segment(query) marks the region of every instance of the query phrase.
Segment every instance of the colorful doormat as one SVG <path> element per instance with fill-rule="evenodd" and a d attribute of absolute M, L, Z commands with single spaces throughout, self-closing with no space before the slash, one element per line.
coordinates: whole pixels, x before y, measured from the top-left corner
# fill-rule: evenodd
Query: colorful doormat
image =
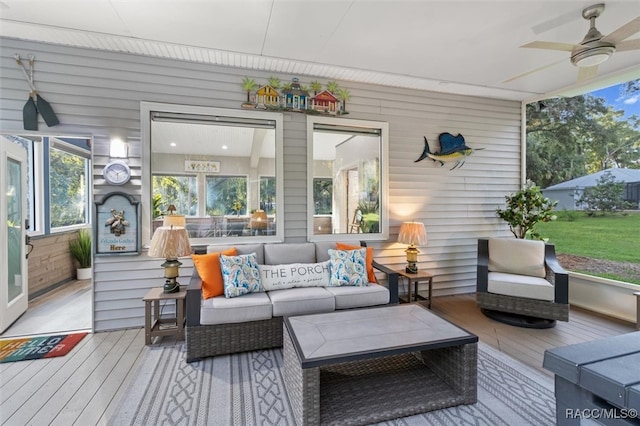
<path fill-rule="evenodd" d="M 13 339 L 4 340 L 0 340 L 0 363 L 4 363 L 28 360 L 57 357 L 66 355 L 79 342 L 89 333 L 84 333 L 66 334 Z"/>

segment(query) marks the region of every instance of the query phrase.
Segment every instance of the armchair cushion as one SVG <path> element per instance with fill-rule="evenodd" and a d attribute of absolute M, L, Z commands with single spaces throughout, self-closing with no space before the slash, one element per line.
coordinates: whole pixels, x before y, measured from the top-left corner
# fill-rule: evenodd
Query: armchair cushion
<path fill-rule="evenodd" d="M 489 245 L 489 260 L 488 267 L 489 271 L 523 275 L 542 278 L 546 277 L 545 262 L 545 242 L 511 238 L 490 238 L 488 243 Z"/>
<path fill-rule="evenodd" d="M 489 272 L 488 277 L 488 292 L 491 293 L 511 296 L 550 301 L 554 301 L 554 289 L 553 285 L 543 278 L 523 275 L 498 272 Z"/>

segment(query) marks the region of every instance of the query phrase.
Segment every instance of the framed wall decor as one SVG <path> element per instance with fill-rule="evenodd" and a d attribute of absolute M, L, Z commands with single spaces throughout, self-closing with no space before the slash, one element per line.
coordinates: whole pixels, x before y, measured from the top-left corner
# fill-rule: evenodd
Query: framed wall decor
<path fill-rule="evenodd" d="M 102 200 L 96 203 L 96 220 L 95 224 L 96 232 L 96 255 L 110 255 L 139 254 L 141 250 L 140 233 L 140 203 L 131 196 L 121 192 L 113 192 L 104 196 Z"/>

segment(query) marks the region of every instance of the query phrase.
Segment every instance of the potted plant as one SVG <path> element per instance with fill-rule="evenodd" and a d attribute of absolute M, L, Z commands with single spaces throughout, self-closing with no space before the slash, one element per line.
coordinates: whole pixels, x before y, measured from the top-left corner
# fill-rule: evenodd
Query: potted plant
<path fill-rule="evenodd" d="M 89 229 L 81 229 L 77 231 L 77 238 L 69 240 L 69 248 L 70 252 L 78 264 L 77 273 L 77 280 L 91 279 L 92 273 L 91 269 L 92 263 L 92 246 L 91 233 Z"/>
<path fill-rule="evenodd" d="M 540 189 L 532 181 L 528 180 L 523 188 L 515 193 L 505 197 L 507 206 L 506 209 L 497 209 L 496 214 L 508 223 L 511 231 L 515 237 L 521 239 L 528 238 L 538 240 L 545 240 L 535 229 L 535 225 L 540 222 L 548 222 L 556 219 L 552 212 L 558 201 L 552 201 L 544 197 Z"/>

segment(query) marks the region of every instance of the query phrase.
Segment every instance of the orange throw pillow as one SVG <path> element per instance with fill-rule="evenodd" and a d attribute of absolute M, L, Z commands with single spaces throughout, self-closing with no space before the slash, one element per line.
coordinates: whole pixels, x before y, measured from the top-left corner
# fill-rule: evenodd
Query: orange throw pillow
<path fill-rule="evenodd" d="M 204 299 L 208 299 L 214 297 L 219 296 L 224 294 L 224 288 L 221 268 L 220 263 L 220 255 L 222 254 L 226 256 L 237 256 L 237 249 L 234 247 L 224 251 L 199 255 L 192 255 L 192 259 L 195 267 L 202 281 L 202 294 Z"/>
<path fill-rule="evenodd" d="M 372 283 L 377 283 L 377 279 L 375 275 L 373 265 L 372 266 L 373 260 L 373 247 L 366 247 L 366 270 L 367 268 L 368 281 Z M 363 248 L 360 246 L 354 246 L 338 242 L 336 245 L 336 250 L 351 250 Z"/>

